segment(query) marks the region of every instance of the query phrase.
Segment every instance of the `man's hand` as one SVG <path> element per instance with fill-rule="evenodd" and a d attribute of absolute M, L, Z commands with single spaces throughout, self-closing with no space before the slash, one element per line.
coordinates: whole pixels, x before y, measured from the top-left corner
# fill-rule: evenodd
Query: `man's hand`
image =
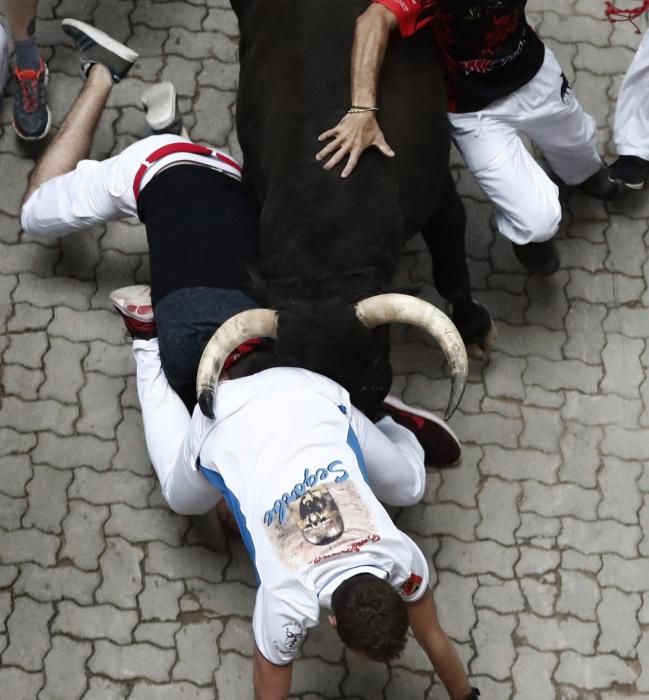
<path fill-rule="evenodd" d="M 364 150 L 371 146 L 376 146 L 385 156 L 392 157 L 396 154 L 387 143 L 373 111 L 346 114 L 336 127 L 321 134 L 318 139 L 321 142 L 332 139 L 316 156 L 318 162 L 331 156 L 323 166 L 325 170 L 332 170 L 345 156 L 350 155 L 347 163 L 342 172 L 342 177 L 346 178 L 351 174 Z"/>

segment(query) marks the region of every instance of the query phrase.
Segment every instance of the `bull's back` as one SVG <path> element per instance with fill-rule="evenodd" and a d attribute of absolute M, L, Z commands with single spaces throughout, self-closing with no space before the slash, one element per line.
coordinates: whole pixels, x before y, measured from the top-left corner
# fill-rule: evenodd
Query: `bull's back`
<path fill-rule="evenodd" d="M 367 8 L 367 0 L 244 0 L 235 4 L 241 19 L 241 71 L 237 118 L 239 137 L 244 154 L 247 177 L 262 206 L 262 263 L 270 267 L 265 271 L 274 277 L 291 276 L 298 270 L 308 277 L 333 269 L 344 272 L 370 266 L 390 280 L 403 240 L 424 225 L 434 211 L 441 179 L 447 165 L 449 144 L 441 78 L 430 35 L 426 33 L 405 42 L 397 39 L 389 47 L 381 78 L 379 122 L 398 156 L 391 161 L 372 149 L 365 154 L 351 178 L 342 181 L 338 173 L 326 173 L 314 158 L 318 148 L 317 135 L 337 123 L 350 105 L 350 61 L 356 18 Z"/>

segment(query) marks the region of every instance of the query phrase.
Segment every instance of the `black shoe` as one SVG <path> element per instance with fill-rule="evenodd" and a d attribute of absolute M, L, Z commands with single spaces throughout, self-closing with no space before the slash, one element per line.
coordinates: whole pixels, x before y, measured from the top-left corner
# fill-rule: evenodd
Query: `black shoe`
<path fill-rule="evenodd" d="M 552 240 L 539 243 L 530 243 L 523 245 L 512 243 L 514 253 L 519 261 L 529 272 L 542 276 L 548 276 L 554 274 L 559 268 L 560 262 L 558 252 L 556 246 Z"/>
<path fill-rule="evenodd" d="M 41 57 L 39 70 L 15 70 L 15 75 L 17 87 L 14 99 L 13 114 L 13 125 L 17 134 L 21 139 L 29 141 L 38 141 L 46 137 L 49 132 L 51 124 L 51 114 L 47 104 L 48 68 Z"/>
<path fill-rule="evenodd" d="M 619 192 L 617 185 L 609 179 L 609 169 L 603 166 L 599 171 L 577 186 L 579 190 L 588 195 L 599 200 L 606 201 L 613 199 Z"/>
<path fill-rule="evenodd" d="M 642 190 L 649 175 L 649 161 L 643 159 L 635 156 L 620 156 L 610 167 L 608 173 L 609 180 L 614 184 L 621 185 L 632 190 Z"/>
<path fill-rule="evenodd" d="M 125 77 L 138 58 L 138 54 L 105 33 L 86 23 L 72 19 L 63 19 L 62 28 L 65 33 L 73 39 L 79 50 L 83 74 L 87 76 L 90 69 L 94 64 L 100 64 L 108 69 L 114 82 L 118 82 Z"/>

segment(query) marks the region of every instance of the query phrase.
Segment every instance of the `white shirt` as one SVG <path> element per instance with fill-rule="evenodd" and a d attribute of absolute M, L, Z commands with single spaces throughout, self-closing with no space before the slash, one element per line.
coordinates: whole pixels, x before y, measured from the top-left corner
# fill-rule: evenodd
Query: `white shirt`
<path fill-rule="evenodd" d="M 210 481 L 222 490 L 238 523 L 260 580 L 253 619 L 256 644 L 266 659 L 278 665 L 292 662 L 309 628 L 318 624 L 321 607 L 330 607 L 332 593 L 346 578 L 366 571 L 388 580 L 408 602 L 420 599 L 428 586 L 428 568 L 423 554 L 410 538 L 397 529 L 372 490 L 381 491 L 381 473 L 398 470 L 406 483 L 422 492 L 425 482 L 423 451 L 413 434 L 386 417 L 375 425 L 351 405 L 348 393 L 334 381 L 303 369 L 274 368 L 246 378 L 219 383 L 215 404 L 215 420 L 206 419 L 197 408 L 193 415 L 189 459 L 199 461 Z M 381 496 L 389 504 L 389 493 Z"/>

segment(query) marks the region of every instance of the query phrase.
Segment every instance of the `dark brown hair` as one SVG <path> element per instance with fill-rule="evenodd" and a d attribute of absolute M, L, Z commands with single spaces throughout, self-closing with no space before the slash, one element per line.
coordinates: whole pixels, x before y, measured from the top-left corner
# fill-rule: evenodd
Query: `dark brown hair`
<path fill-rule="evenodd" d="M 362 652 L 377 661 L 388 661 L 398 657 L 406 645 L 409 620 L 406 605 L 398 593 L 389 583 L 370 574 L 360 574 L 344 581 L 334 592 L 332 599 L 332 609 L 336 619 L 336 629 L 342 641 L 351 649 Z"/>

